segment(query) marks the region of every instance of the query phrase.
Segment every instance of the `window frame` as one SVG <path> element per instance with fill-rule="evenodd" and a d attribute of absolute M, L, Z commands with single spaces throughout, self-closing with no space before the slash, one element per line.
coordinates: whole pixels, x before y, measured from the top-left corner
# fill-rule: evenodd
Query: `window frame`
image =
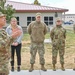
<path fill-rule="evenodd" d="M 46 23 L 47 26 L 52 25 L 54 24 L 53 21 L 54 19 L 53 16 L 44 16 L 44 23 Z M 45 18 L 47 18 L 45 19 Z M 47 19 L 47 20 L 46 20 Z"/>
<path fill-rule="evenodd" d="M 30 23 L 33 21 L 35 21 L 35 16 L 28 16 L 27 17 L 27 27 L 29 24 Z M 28 19 L 29 17 L 31 18 L 28 22 Z"/>
<path fill-rule="evenodd" d="M 17 25 L 19 25 L 20 24 L 19 19 L 20 21 L 20 17 L 18 16 L 16 16 L 17 21 Z"/>

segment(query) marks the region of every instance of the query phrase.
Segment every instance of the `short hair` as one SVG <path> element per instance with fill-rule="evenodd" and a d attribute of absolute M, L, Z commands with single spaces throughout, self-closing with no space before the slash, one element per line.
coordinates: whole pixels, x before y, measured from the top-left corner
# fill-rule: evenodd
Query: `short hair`
<path fill-rule="evenodd" d="M 13 19 L 17 21 L 16 17 L 12 17 L 11 20 L 13 20 Z"/>

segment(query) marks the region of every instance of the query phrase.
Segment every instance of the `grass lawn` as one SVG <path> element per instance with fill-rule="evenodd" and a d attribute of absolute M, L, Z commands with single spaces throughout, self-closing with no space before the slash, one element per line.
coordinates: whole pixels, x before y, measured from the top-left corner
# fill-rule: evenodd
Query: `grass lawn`
<path fill-rule="evenodd" d="M 67 31 L 67 32 L 66 36 L 67 34 L 66 41 L 65 54 L 64 58 L 65 60 L 65 68 L 68 69 L 72 69 L 75 65 L 74 61 L 75 55 L 75 33 L 74 35 L 73 31 Z M 30 47 L 29 49 L 30 45 L 30 39 L 29 34 L 24 34 L 22 42 L 23 44 L 21 53 L 22 61 L 21 69 L 26 70 L 30 68 Z M 45 65 L 47 69 L 52 69 L 52 49 L 51 44 L 45 44 L 45 63 L 46 61 Z M 40 69 L 39 58 L 38 53 L 36 56 L 36 62 L 34 66 L 35 69 Z M 59 56 L 58 54 L 57 63 L 56 67 L 59 68 L 60 68 L 60 63 Z M 46 35 L 46 38 L 50 38 L 50 34 L 48 32 Z M 16 63 L 17 63 L 16 60 L 16 55 L 15 58 L 15 66 L 17 66 Z"/>

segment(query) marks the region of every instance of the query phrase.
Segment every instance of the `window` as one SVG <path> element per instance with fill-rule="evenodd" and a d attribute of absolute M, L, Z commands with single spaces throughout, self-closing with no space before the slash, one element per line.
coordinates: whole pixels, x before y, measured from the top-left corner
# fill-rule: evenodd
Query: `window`
<path fill-rule="evenodd" d="M 19 24 L 19 17 L 16 17 L 17 21 L 18 26 Z"/>
<path fill-rule="evenodd" d="M 35 17 L 27 17 L 27 27 L 29 24 L 30 23 L 35 20 Z"/>
<path fill-rule="evenodd" d="M 31 17 L 27 17 L 27 21 L 31 21 Z"/>
<path fill-rule="evenodd" d="M 53 17 L 51 17 L 45 16 L 44 19 L 44 23 L 45 21 L 46 25 L 53 25 Z"/>
<path fill-rule="evenodd" d="M 35 17 L 32 17 L 32 21 L 36 20 L 35 19 Z"/>

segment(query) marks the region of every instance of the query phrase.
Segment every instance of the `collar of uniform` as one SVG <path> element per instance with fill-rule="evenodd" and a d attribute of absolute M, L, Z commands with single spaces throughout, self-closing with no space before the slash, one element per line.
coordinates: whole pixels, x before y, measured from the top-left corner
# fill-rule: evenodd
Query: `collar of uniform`
<path fill-rule="evenodd" d="M 56 25 L 56 27 L 61 28 L 63 26 L 61 25 Z"/>
<path fill-rule="evenodd" d="M 40 20 L 39 22 L 37 21 L 35 22 L 38 24 L 42 23 L 41 22 Z"/>

